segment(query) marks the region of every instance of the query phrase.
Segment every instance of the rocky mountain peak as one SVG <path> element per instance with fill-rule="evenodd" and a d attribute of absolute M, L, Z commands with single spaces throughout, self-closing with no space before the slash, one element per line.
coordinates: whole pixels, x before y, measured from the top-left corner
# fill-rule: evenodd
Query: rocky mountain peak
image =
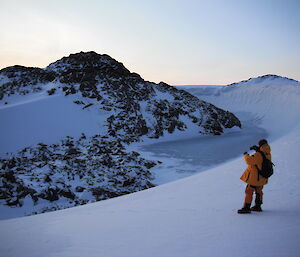
<path fill-rule="evenodd" d="M 91 52 L 81 52 L 73 54 L 70 54 L 69 56 L 61 58 L 61 59 L 56 61 L 52 63 L 46 67 L 46 70 L 54 70 L 58 72 L 61 71 L 62 67 L 67 68 L 72 68 L 76 69 L 80 68 L 85 67 L 95 68 L 100 67 L 105 64 L 107 64 L 113 67 L 120 66 L 125 68 L 123 65 L 112 58 L 108 55 L 104 54 L 105 55 L 98 54 L 93 51 L 89 51 Z"/>
<path fill-rule="evenodd" d="M 70 54 L 68 57 L 64 57 L 46 67 L 45 71 L 55 73 L 59 81 L 63 83 L 81 83 L 83 82 L 91 84 L 89 85 L 94 85 L 98 82 L 103 81 L 111 81 L 128 79 L 132 79 L 136 81 L 142 81 L 141 77 L 137 73 L 132 73 L 121 63 L 106 54 L 101 55 L 95 52 L 91 51 L 89 52 L 82 52 L 74 54 Z"/>

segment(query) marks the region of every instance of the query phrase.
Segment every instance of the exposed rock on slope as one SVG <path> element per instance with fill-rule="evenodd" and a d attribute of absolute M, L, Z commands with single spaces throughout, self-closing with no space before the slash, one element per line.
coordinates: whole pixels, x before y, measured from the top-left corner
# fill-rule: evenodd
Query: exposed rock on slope
<path fill-rule="evenodd" d="M 96 135 L 88 140 L 84 134 L 77 140 L 68 136 L 58 144 L 49 145 L 41 144 L 35 147 L 28 147 L 24 149 L 10 158 L 0 159 L 1 178 L 0 189 L 0 203 L 10 206 L 18 207 L 22 207 L 26 199 L 32 201 L 33 205 L 38 205 L 40 201 L 45 200 L 49 201 L 46 207 L 36 208 L 39 212 L 64 208 L 86 203 L 89 201 L 101 200 L 149 188 L 154 186 L 151 182 L 152 176 L 149 169 L 157 164 L 141 158 L 137 152 L 126 152 L 121 142 L 112 140 L 106 137 Z"/>
<path fill-rule="evenodd" d="M 4 96 L 9 96 L 14 94 L 18 94 L 23 95 L 34 92 L 38 92 L 42 90 L 42 84 L 44 84 L 55 80 L 55 76 L 53 72 L 46 71 L 42 69 L 38 68 L 20 66 L 19 64 L 14 66 L 8 67 L 0 70 L 0 100 L 2 100 Z"/>

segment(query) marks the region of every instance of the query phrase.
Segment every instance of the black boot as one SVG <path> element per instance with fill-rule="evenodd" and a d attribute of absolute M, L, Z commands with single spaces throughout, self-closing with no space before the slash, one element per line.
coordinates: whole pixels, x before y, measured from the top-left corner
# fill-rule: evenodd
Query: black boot
<path fill-rule="evenodd" d="M 246 214 L 251 213 L 251 209 L 250 208 L 251 204 L 244 204 L 244 207 L 238 210 L 237 212 L 240 214 Z"/>
<path fill-rule="evenodd" d="M 260 212 L 262 212 L 262 207 L 261 209 L 262 201 L 259 199 L 261 199 L 259 194 L 256 194 L 255 204 L 251 209 L 251 211 Z"/>
<path fill-rule="evenodd" d="M 251 208 L 251 211 L 259 212 L 263 212 L 262 211 L 260 203 L 259 205 L 257 204 Z"/>

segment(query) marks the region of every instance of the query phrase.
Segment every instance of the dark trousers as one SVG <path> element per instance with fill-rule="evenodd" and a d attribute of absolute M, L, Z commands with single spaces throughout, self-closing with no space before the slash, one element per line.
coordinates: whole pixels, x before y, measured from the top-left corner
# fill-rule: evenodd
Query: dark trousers
<path fill-rule="evenodd" d="M 258 205 L 262 204 L 263 202 L 263 186 L 252 186 L 248 184 L 245 191 L 245 199 L 244 203 L 247 204 L 251 204 L 253 199 L 253 193 L 255 192 L 256 195 L 255 200 L 255 204 Z"/>

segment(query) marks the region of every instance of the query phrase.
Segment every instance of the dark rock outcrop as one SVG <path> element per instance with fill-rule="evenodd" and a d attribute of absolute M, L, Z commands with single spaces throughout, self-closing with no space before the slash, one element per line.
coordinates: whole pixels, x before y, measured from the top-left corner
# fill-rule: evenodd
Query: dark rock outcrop
<path fill-rule="evenodd" d="M 98 135 L 88 139 L 84 135 L 76 140 L 70 137 L 66 138 L 56 145 L 47 145 L 41 144 L 35 147 L 28 147 L 15 154 L 15 157 L 0 159 L 0 203 L 5 205 L 21 207 L 25 197 L 29 196 L 33 203 L 37 205 L 41 200 L 45 200 L 49 201 L 49 206 L 53 204 L 59 209 L 86 203 L 89 201 L 96 201 L 131 193 L 155 186 L 151 181 L 153 178 L 149 170 L 158 163 L 143 159 L 135 152 L 127 152 L 120 141 Z M 69 199 L 60 205 L 55 204 L 63 199 Z"/>

